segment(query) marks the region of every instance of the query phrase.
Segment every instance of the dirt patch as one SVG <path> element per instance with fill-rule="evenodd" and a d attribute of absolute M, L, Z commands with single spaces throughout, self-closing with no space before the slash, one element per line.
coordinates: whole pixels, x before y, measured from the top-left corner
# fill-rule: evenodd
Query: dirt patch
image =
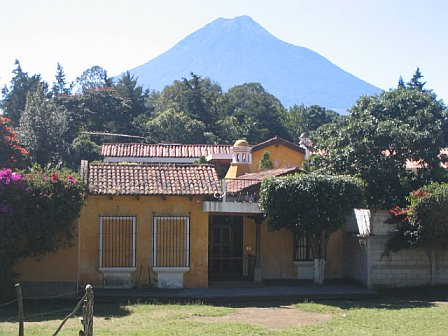
<path fill-rule="evenodd" d="M 333 316 L 329 314 L 322 314 L 318 313 L 304 312 L 292 306 L 282 306 L 278 307 L 259 308 L 257 307 L 237 308 L 233 313 L 217 317 L 193 317 L 189 320 L 208 323 L 231 322 L 238 322 L 258 325 L 273 330 L 284 329 L 303 326 L 303 325 L 316 323 L 326 321 Z"/>

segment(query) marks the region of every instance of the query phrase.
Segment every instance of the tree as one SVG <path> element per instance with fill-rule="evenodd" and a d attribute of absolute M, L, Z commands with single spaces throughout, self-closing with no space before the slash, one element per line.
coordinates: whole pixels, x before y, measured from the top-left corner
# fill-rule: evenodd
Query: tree
<path fill-rule="evenodd" d="M 92 141 L 89 135 L 85 134 L 81 134 L 75 138 L 68 148 L 69 154 L 66 160 L 68 166 L 72 169 L 76 169 L 79 167 L 81 160 L 86 160 L 90 162 L 100 160 L 101 158 L 101 146 Z"/>
<path fill-rule="evenodd" d="M 2 92 L 3 99 L 1 102 L 0 106 L 3 110 L 4 114 L 10 121 L 12 127 L 18 127 L 21 116 L 25 108 L 27 96 L 29 92 L 35 90 L 38 85 L 40 85 L 46 88 L 47 84 L 43 82 L 40 75 L 34 75 L 29 77 L 28 73 L 23 71 L 19 61 L 16 59 L 15 64 L 16 67 L 13 71 L 13 76 L 9 87 L 3 87 Z"/>
<path fill-rule="evenodd" d="M 282 229 L 287 229 L 296 235 L 306 235 L 310 240 L 314 259 L 321 260 L 315 263 L 315 282 L 322 283 L 323 279 L 323 268 L 327 253 L 327 246 L 331 233 L 335 232 L 345 223 L 346 217 L 352 209 L 362 205 L 363 195 L 363 186 L 361 181 L 355 178 L 347 176 L 335 176 L 312 174 L 299 174 L 282 177 L 266 179 L 261 183 L 260 206 L 267 215 L 269 229 L 274 231 Z"/>
<path fill-rule="evenodd" d="M 258 143 L 276 135 L 285 138 L 289 138 L 283 123 L 285 116 L 285 111 L 279 100 L 269 93 L 258 83 L 246 83 L 246 84 L 234 86 L 223 96 L 221 115 L 221 119 L 231 116 L 235 117 L 238 124 L 241 128 L 242 133 L 240 137 L 246 138 L 249 143 Z M 220 136 L 226 138 L 226 129 L 222 129 Z"/>
<path fill-rule="evenodd" d="M 67 150 L 68 145 L 65 140 L 69 122 L 67 110 L 62 107 L 57 105 L 52 101 L 46 98 L 45 87 L 39 86 L 33 91 L 28 93 L 26 106 L 20 120 L 20 126 L 18 131 L 21 142 L 29 153 L 29 159 L 42 165 L 46 165 L 50 163 L 57 163 L 62 160 Z"/>
<path fill-rule="evenodd" d="M 191 118 L 185 113 L 181 112 L 177 112 L 172 109 L 167 110 L 158 114 L 146 124 L 146 138 L 148 142 L 157 143 L 165 142 L 172 143 L 201 143 L 205 142 L 204 136 L 205 126 L 201 121 Z"/>
<path fill-rule="evenodd" d="M 57 64 L 57 68 L 56 72 L 55 81 L 53 82 L 52 91 L 53 95 L 66 95 L 70 94 L 73 87 L 73 83 L 67 83 L 66 78 L 66 76 L 62 66 L 58 62 Z"/>
<path fill-rule="evenodd" d="M 268 170 L 273 169 L 273 163 L 270 159 L 270 153 L 267 151 L 266 150 L 263 154 L 259 164 L 259 170 Z"/>
<path fill-rule="evenodd" d="M 82 93 L 88 90 L 104 88 L 108 88 L 113 86 L 113 82 L 112 78 L 109 78 L 106 70 L 99 66 L 94 66 L 85 70 L 75 81 L 75 92 Z"/>
<path fill-rule="evenodd" d="M 83 195 L 85 190 L 79 176 L 69 170 L 42 169 L 35 165 L 31 170 L 24 175 L 14 172 L 10 169 L 0 170 L 0 231 L 2 235 L 0 242 L 0 286 L 9 285 L 13 277 L 12 267 L 19 261 L 28 257 L 41 257 L 47 253 L 69 246 L 73 240 L 73 221 L 78 217 L 84 201 Z"/>
<path fill-rule="evenodd" d="M 131 113 L 131 108 L 129 104 L 129 100 L 119 95 L 115 89 L 111 88 L 105 88 L 101 89 L 94 89 L 85 91 L 83 95 L 80 97 L 82 105 L 83 115 L 83 128 L 88 130 L 115 133 L 123 133 L 128 134 L 129 129 L 132 128 L 133 117 Z"/>
<path fill-rule="evenodd" d="M 165 87 L 160 94 L 155 104 L 156 108 L 156 112 L 163 112 L 170 108 L 178 112 L 184 112 L 190 117 L 200 121 L 205 125 L 208 132 L 216 133 L 216 123 L 219 118 L 219 104 L 222 97 L 222 89 L 218 84 L 213 82 L 208 78 L 203 78 L 191 72 L 191 79 L 183 78 L 173 82 L 173 84 Z"/>
<path fill-rule="evenodd" d="M 300 135 L 305 132 L 312 133 L 321 126 L 327 124 L 336 122 L 344 118 L 336 112 L 317 105 L 306 106 L 302 105 L 295 105 L 290 108 L 286 116 L 286 120 L 285 125 L 294 142 L 298 144 L 300 141 Z"/>
<path fill-rule="evenodd" d="M 22 147 L 20 145 L 17 138 L 17 133 L 8 125 L 10 120 L 4 117 L 0 116 L 0 168 L 11 168 L 19 166 L 24 159 L 24 156 L 27 155 L 27 151 Z"/>
<path fill-rule="evenodd" d="M 118 78 L 117 82 L 114 87 L 118 95 L 127 100 L 127 105 L 129 105 L 129 118 L 130 123 L 127 128 L 128 129 L 127 133 L 133 134 L 137 132 L 136 122 L 138 125 L 137 117 L 140 115 L 149 115 L 151 111 L 147 107 L 145 103 L 150 95 L 149 90 L 143 90 L 142 86 L 137 85 L 137 78 L 131 75 L 129 71 L 128 71 Z"/>
<path fill-rule="evenodd" d="M 407 83 L 406 87 L 410 89 L 416 89 L 420 91 L 422 91 L 425 89 L 423 88 L 426 83 L 427 82 L 423 82 L 420 80 L 424 77 L 423 76 L 421 73 L 419 68 L 417 68 L 413 76 L 409 82 Z"/>
<path fill-rule="evenodd" d="M 446 158 L 439 155 L 441 149 L 447 145 L 448 126 L 447 111 L 442 101 L 438 100 L 433 92 L 415 87 L 406 86 L 392 89 L 377 96 L 365 97 L 360 98 L 351 110 L 347 120 L 339 124 L 327 125 L 319 129 L 314 138 L 317 149 L 322 155 L 311 160 L 309 168 L 336 174 L 349 174 L 362 177 L 367 182 L 367 198 L 369 206 L 375 208 L 391 208 L 396 205 L 403 205 L 409 192 L 433 181 L 446 181 L 446 173 L 441 164 Z M 406 169 L 408 161 L 419 163 L 420 167 L 416 174 Z"/>

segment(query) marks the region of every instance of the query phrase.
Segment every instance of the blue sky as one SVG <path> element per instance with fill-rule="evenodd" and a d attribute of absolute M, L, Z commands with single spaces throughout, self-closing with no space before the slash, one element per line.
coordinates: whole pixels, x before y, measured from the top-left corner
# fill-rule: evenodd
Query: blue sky
<path fill-rule="evenodd" d="M 73 80 L 86 69 L 94 65 L 101 65 L 112 76 L 144 63 L 164 52 L 184 37 L 219 17 L 231 18 L 242 15 L 248 15 L 277 37 L 287 42 L 312 49 L 357 77 L 386 90 L 395 86 L 400 75 L 407 81 L 419 66 L 429 87 L 448 104 L 448 18 L 448 1 L 442 0 L 302 0 L 191 0 L 185 1 L 163 0 L 88 0 L 67 1 L 63 0 L 17 0 L 2 2 L 0 13 L 0 85 L 9 84 L 15 58 L 20 61 L 24 70 L 31 74 L 39 73 L 48 81 L 53 82 L 57 61 L 63 66 L 69 80 Z"/>

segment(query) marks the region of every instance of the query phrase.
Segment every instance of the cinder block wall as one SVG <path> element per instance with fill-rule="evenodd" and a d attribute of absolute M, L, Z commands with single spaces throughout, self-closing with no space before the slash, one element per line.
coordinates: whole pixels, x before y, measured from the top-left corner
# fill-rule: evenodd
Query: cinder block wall
<path fill-rule="evenodd" d="M 389 217 L 389 212 L 384 210 L 372 210 L 370 220 L 370 235 L 365 238 L 365 243 L 359 241 L 359 238 L 352 234 L 346 233 L 344 237 L 344 270 L 347 277 L 352 279 L 371 288 L 388 287 L 401 287 L 426 285 L 430 283 L 430 265 L 428 255 L 426 250 L 421 248 L 411 249 L 407 249 L 385 255 L 386 247 L 388 241 L 395 230 L 395 226 L 384 223 Z M 448 284 L 448 249 L 437 251 L 433 254 L 433 267 L 432 284 Z"/>

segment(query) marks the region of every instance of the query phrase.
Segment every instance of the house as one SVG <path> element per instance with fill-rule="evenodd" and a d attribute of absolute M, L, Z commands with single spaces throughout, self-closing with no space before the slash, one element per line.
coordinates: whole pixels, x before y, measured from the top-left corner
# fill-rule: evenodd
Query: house
<path fill-rule="evenodd" d="M 20 281 L 30 289 L 52 286 L 62 291 L 82 287 L 88 283 L 100 288 L 125 288 L 155 286 L 160 288 L 207 287 L 215 281 L 260 281 L 268 279 L 313 279 L 312 264 L 309 244 L 304 237 L 296 237 L 288 231 L 269 232 L 263 212 L 257 203 L 260 184 L 263 178 L 295 173 L 301 169 L 306 151 L 301 147 L 277 137 L 251 147 L 246 141 L 238 141 L 232 146 L 164 144 L 104 144 L 103 149 L 104 161 L 99 163 L 82 162 L 81 172 L 88 185 L 88 194 L 79 219 L 75 223 L 76 240 L 70 248 L 51 253 L 38 260 L 27 259 L 16 266 L 15 271 L 20 274 Z M 342 251 L 342 232 L 337 232 L 331 237 L 326 270 L 326 278 L 343 278 Z M 264 152 L 269 152 L 274 169 L 260 171 L 259 164 Z M 201 157 L 205 158 L 208 164 L 194 164 Z"/>

